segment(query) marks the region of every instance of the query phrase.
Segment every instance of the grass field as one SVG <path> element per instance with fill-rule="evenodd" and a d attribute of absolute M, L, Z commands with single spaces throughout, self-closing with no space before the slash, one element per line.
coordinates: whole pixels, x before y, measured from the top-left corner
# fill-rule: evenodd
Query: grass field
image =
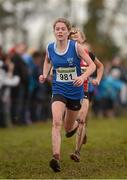
<path fill-rule="evenodd" d="M 55 173 L 49 168 L 48 164 L 51 157 L 51 122 L 45 123 L 40 123 L 32 125 L 25 127 L 15 127 L 8 129 L 0 129 L 0 179 L 7 179 L 9 178 L 14 179 L 28 179 L 26 178 L 33 179 L 31 178 L 38 179 L 75 179 L 113 179 L 127 179 L 127 119 L 123 117 L 124 118 L 110 119 L 94 119 L 89 121 L 88 130 L 88 141 L 87 145 L 82 148 L 81 155 L 81 162 L 77 163 L 70 160 L 69 155 L 73 151 L 75 142 L 75 137 L 68 139 L 66 139 L 64 135 L 64 131 L 62 131 L 62 145 L 61 154 L 62 152 L 61 167 L 62 169 L 60 173 Z"/>

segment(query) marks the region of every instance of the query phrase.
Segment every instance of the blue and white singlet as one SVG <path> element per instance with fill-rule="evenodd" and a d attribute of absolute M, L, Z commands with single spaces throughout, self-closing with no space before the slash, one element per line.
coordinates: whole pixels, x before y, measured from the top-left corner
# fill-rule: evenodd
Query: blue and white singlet
<path fill-rule="evenodd" d="M 84 94 L 83 85 L 79 87 L 74 86 L 73 83 L 73 79 L 76 77 L 81 75 L 80 60 L 80 59 L 77 54 L 77 44 L 76 42 L 72 40 L 68 40 L 68 44 L 66 49 L 65 52 L 61 53 L 57 52 L 56 49 L 56 43 L 54 42 L 49 44 L 47 48 L 47 52 L 49 60 L 50 60 L 53 67 L 53 73 L 52 90 L 52 94 L 58 94 L 62 95 L 67 98 L 76 100 L 78 99 L 82 99 Z"/>

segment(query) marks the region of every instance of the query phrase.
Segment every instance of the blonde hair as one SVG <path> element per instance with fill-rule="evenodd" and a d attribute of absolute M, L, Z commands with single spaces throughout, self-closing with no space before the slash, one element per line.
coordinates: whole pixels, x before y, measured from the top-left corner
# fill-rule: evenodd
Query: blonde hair
<path fill-rule="evenodd" d="M 57 19 L 56 19 L 53 25 L 53 29 L 55 29 L 56 24 L 60 22 L 65 24 L 69 32 L 71 29 L 71 24 L 67 19 L 63 18 L 59 18 Z"/>

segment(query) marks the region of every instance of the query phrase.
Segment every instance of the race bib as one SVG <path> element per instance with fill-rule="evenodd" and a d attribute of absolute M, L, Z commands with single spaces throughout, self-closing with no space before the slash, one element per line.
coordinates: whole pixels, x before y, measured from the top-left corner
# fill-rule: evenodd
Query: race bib
<path fill-rule="evenodd" d="M 77 75 L 76 67 L 70 67 L 68 68 L 57 68 L 56 71 L 56 81 L 63 82 L 72 82 L 74 79 L 75 77 L 76 79 Z"/>

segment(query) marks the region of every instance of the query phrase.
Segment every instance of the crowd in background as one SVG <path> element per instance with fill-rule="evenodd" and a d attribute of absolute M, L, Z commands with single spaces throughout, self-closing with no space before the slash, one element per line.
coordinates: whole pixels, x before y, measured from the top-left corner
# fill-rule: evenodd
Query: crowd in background
<path fill-rule="evenodd" d="M 92 106 L 93 111 L 95 115 L 101 115 L 107 117 L 115 117 L 120 115 L 124 112 L 126 111 L 127 105 L 127 66 L 120 57 L 114 57 L 113 59 L 107 62 L 108 63 L 104 65 L 105 68 L 103 77 L 99 86 L 93 88 L 94 96 L 93 95 L 94 98 Z"/>
<path fill-rule="evenodd" d="M 5 127 L 15 125 L 26 125 L 35 122 L 41 121 L 45 121 L 50 118 L 50 107 L 51 87 L 51 83 L 49 79 L 43 84 L 39 83 L 38 78 L 42 71 L 42 67 L 44 58 L 44 54 L 42 52 L 32 49 L 28 50 L 26 44 L 21 43 L 12 48 L 11 48 L 7 54 L 3 53 L 2 46 L 0 49 L 0 126 Z"/>
<path fill-rule="evenodd" d="M 0 127 L 10 127 L 14 125 L 27 125 L 35 122 L 48 120 L 51 116 L 50 106 L 51 90 L 51 81 L 50 76 L 44 84 L 39 83 L 38 78 L 42 71 L 43 62 L 45 53 L 41 51 L 31 48 L 27 48 L 26 44 L 22 43 L 18 43 L 15 47 L 11 48 L 6 54 L 0 46 Z M 90 82 L 89 85 L 89 93 L 93 94 L 92 105 L 92 112 L 97 116 L 101 115 L 107 117 L 114 117 L 121 114 L 122 110 L 127 107 L 127 66 L 125 65 L 120 57 L 115 57 L 111 60 L 108 60 L 104 66 L 105 68 L 103 78 L 99 86 L 94 88 Z M 95 72 L 91 78 L 95 78 L 96 72 Z"/>

